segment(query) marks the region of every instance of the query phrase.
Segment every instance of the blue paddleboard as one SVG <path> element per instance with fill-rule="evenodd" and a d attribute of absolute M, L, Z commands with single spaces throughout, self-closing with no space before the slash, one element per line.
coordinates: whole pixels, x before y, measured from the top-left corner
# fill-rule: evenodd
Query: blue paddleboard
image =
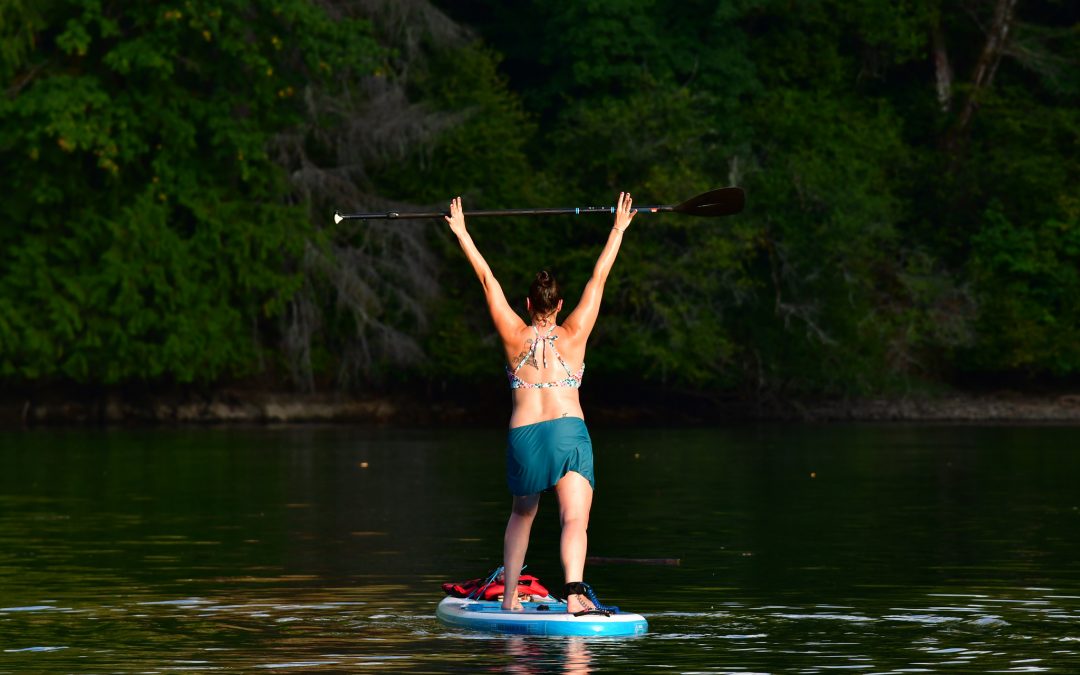
<path fill-rule="evenodd" d="M 576 617 L 566 611 L 565 603 L 549 595 L 542 598 L 533 597 L 533 602 L 523 602 L 523 611 L 511 611 L 502 609 L 501 602 L 494 600 L 488 601 L 447 596 L 438 604 L 436 615 L 444 623 L 454 627 L 495 633 L 564 636 L 632 636 L 646 633 L 648 626 L 646 619 L 641 615 L 621 612 L 608 615 L 585 615 Z"/>

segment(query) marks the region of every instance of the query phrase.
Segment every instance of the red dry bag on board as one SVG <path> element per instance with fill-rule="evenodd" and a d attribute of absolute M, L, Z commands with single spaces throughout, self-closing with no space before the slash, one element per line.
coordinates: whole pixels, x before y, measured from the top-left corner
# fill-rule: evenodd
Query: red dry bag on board
<path fill-rule="evenodd" d="M 482 600 L 496 600 L 504 594 L 505 588 L 501 574 L 498 579 L 485 586 L 486 579 L 480 578 L 458 583 L 444 583 L 442 587 L 445 593 L 454 597 L 476 597 Z M 549 594 L 547 589 L 541 585 L 536 577 L 524 574 L 519 577 L 518 586 L 518 594 L 545 597 Z"/>

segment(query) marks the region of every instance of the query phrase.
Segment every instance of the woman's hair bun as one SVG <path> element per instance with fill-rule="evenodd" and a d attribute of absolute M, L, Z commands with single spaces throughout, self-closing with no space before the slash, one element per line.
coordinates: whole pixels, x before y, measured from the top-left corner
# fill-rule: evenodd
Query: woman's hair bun
<path fill-rule="evenodd" d="M 533 314 L 547 315 L 556 309 L 562 298 L 559 285 L 553 273 L 547 270 L 541 270 L 537 274 L 530 288 L 529 297 Z"/>

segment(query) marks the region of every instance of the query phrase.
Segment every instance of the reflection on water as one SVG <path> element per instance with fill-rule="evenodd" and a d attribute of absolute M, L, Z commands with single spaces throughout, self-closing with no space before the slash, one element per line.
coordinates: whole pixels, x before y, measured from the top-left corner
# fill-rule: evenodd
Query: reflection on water
<path fill-rule="evenodd" d="M 559 671 L 569 675 L 584 675 L 593 671 L 593 660 L 589 639 L 578 636 L 570 636 L 559 639 L 551 638 L 544 640 L 520 636 L 504 636 L 505 654 L 509 657 L 505 672 L 517 675 L 532 675 L 536 673 Z M 599 640 L 593 638 L 594 643 Z"/>
<path fill-rule="evenodd" d="M 721 639 L 732 641 L 723 658 L 734 671 L 749 661 L 767 669 L 781 663 L 807 673 L 848 668 L 883 673 L 920 672 L 1024 672 L 1041 671 L 1072 672 L 1078 663 L 1075 630 L 1080 620 L 1080 597 L 1054 596 L 1049 589 L 1016 589 L 1011 597 L 930 593 L 908 597 L 906 606 L 882 607 L 869 611 L 854 605 L 820 605 L 801 607 L 776 605 L 754 606 L 730 603 L 722 611 L 707 613 L 665 613 L 649 617 L 660 624 L 665 616 L 685 625 L 689 632 L 674 632 L 652 638 L 702 644 Z"/>
<path fill-rule="evenodd" d="M 436 623 L 422 603 L 404 602 L 390 589 L 363 588 L 234 597 L 228 602 L 201 597 L 148 601 L 133 599 L 94 607 L 57 604 L 0 608 L 0 623 L 4 628 L 3 668 L 6 672 L 123 669 L 137 666 L 162 671 L 225 670 L 354 671 L 405 672 L 453 667 L 525 674 L 554 672 L 579 674 L 633 667 L 659 670 L 692 665 L 704 672 L 731 672 L 747 669 L 822 672 L 839 669 L 894 673 L 947 670 L 961 672 L 1068 672 L 1076 666 L 1080 639 L 1080 596 L 1058 596 L 1048 589 L 1017 589 L 1011 597 L 931 593 L 910 598 L 909 606 L 883 607 L 876 613 L 854 606 L 815 605 L 806 607 L 728 603 L 718 612 L 656 612 L 649 617 L 655 630 L 647 636 L 629 639 L 492 636 L 447 629 Z"/>
<path fill-rule="evenodd" d="M 328 671 L 372 669 L 378 672 L 411 671 L 445 660 L 462 666 L 489 661 L 494 653 L 504 658 L 504 671 L 516 673 L 552 672 L 592 673 L 590 644 L 580 638 L 554 640 L 450 632 L 443 629 L 421 603 L 403 603 L 393 589 L 365 588 L 359 596 L 356 590 L 342 589 L 327 594 L 299 593 L 288 598 L 277 596 L 233 597 L 227 603 L 200 597 L 150 601 L 129 600 L 96 607 L 70 607 L 61 604 L 0 608 L 5 640 L 3 664 L 15 671 L 30 668 L 65 670 L 81 666 L 89 670 L 125 669 L 136 664 L 162 671 L 217 670 L 243 671 L 253 670 Z M 67 644 L 51 644 L 62 634 L 67 634 Z M 334 600 L 343 596 L 369 598 L 365 600 Z"/>
<path fill-rule="evenodd" d="M 604 599 L 647 615 L 650 634 L 624 639 L 494 636 L 446 628 L 433 617 L 440 582 L 478 576 L 497 558 L 507 502 L 498 465 L 500 434 L 490 431 L 419 432 L 323 429 L 32 433 L 0 436 L 0 672 L 474 672 L 561 673 L 628 672 L 1080 672 L 1080 541 L 1074 536 L 1080 524 L 1080 429 L 1019 428 L 796 427 L 787 429 L 595 431 L 599 484 L 591 531 L 591 552 L 605 557 L 681 557 L 682 567 L 594 566 L 587 573 Z M 558 579 L 556 505 L 545 497 L 530 553 L 530 570 L 545 580 Z"/>

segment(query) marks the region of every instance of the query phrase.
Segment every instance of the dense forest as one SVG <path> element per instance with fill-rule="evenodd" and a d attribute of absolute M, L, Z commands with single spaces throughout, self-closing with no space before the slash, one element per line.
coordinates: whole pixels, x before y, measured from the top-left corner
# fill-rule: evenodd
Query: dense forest
<path fill-rule="evenodd" d="M 644 213 L 634 221 L 610 280 L 590 353 L 591 380 L 754 399 L 812 395 L 860 396 L 985 384 L 1076 382 L 1080 373 L 1080 5 L 1072 0 L 517 0 L 181 0 L 149 4 L 108 0 L 6 0 L 0 7 L 0 190 L 0 382 L 9 387 L 210 387 L 246 382 L 283 390 L 367 392 L 501 384 L 501 357 L 473 274 L 442 221 L 333 221 L 332 212 L 442 208 L 457 194 L 469 209 L 611 204 L 624 189 L 639 203 L 670 204 L 717 186 L 741 185 L 749 198 L 741 216 L 712 220 Z M 469 228 L 516 307 L 541 266 L 559 274 L 572 307 L 611 225 L 607 216 L 473 220 Z"/>

